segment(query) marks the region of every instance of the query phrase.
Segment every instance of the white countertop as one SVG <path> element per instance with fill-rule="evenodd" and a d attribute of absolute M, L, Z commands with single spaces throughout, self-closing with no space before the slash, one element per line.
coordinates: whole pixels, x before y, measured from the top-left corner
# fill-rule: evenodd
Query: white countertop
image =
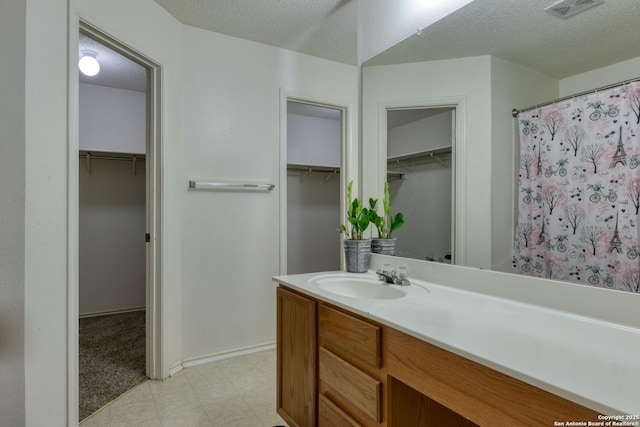
<path fill-rule="evenodd" d="M 311 283 L 310 279 L 319 275 L 334 274 L 356 277 L 376 277 L 374 271 L 363 274 L 332 272 L 277 276 L 273 280 L 315 298 L 338 306 L 403 332 L 538 387 L 608 415 L 632 414 L 640 416 L 640 329 L 622 324 L 448 286 L 412 279 L 413 286 L 401 287 L 408 295 L 398 299 L 379 300 L 345 297 L 324 290 Z"/>

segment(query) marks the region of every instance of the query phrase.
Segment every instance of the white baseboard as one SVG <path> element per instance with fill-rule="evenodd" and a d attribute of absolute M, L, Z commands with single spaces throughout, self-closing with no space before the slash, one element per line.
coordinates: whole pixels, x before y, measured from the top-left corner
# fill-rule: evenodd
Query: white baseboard
<path fill-rule="evenodd" d="M 169 378 L 173 376 L 177 373 L 181 371 L 184 367 L 182 363 L 182 361 L 179 361 L 177 362 L 169 368 Z"/>
<path fill-rule="evenodd" d="M 81 314 L 80 313 L 79 318 L 84 318 L 102 316 L 106 315 L 121 314 L 140 311 L 145 311 L 145 307 L 136 307 L 138 308 L 133 308 L 118 310 L 100 312 L 96 312 Z"/>
<path fill-rule="evenodd" d="M 273 350 L 276 346 L 276 342 L 271 342 L 232 350 L 213 354 L 186 359 L 178 362 L 171 367 L 169 372 L 171 377 L 184 368 L 195 366 L 229 358 L 260 352 L 260 351 Z"/>

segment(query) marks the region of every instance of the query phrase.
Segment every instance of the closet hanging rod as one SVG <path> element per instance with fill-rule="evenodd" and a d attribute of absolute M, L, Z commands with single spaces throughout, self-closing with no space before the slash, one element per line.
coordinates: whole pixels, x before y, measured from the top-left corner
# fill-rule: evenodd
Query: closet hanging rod
<path fill-rule="evenodd" d="M 313 172 L 332 173 L 340 173 L 340 167 L 322 166 L 318 166 L 295 164 L 287 164 L 287 171 L 309 173 Z"/>
<path fill-rule="evenodd" d="M 135 160 L 137 162 L 145 162 L 145 154 L 135 154 L 124 156 L 114 156 L 96 155 L 89 153 L 79 153 L 79 157 L 83 159 L 96 160 L 114 160 L 131 161 Z"/>
<path fill-rule="evenodd" d="M 275 188 L 275 184 L 263 184 L 241 183 L 212 182 L 206 181 L 199 181 L 189 180 L 189 188 L 193 189 L 214 190 L 259 190 L 270 191 Z"/>
<path fill-rule="evenodd" d="M 593 89 L 574 94 L 549 101 L 519 110 L 515 108 L 511 111 L 513 118 L 517 117 L 519 113 L 528 111 L 545 106 L 549 105 L 566 100 L 594 93 L 605 90 L 610 89 L 628 84 L 633 82 L 640 81 L 640 77 L 639 77 L 623 81 Z"/>

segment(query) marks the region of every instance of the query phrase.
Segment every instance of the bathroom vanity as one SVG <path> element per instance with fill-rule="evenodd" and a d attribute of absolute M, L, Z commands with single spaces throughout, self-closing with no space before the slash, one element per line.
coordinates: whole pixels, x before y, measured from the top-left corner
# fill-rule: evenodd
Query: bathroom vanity
<path fill-rule="evenodd" d="M 592 360 L 584 362 L 572 354 L 573 364 L 565 374 L 549 382 L 547 375 L 557 376 L 555 364 L 564 365 L 566 358 L 545 352 L 544 344 L 526 330 L 534 322 L 548 316 L 559 316 L 550 322 L 570 333 L 577 333 L 575 319 L 562 313 L 540 311 L 538 307 L 415 280 L 407 287 L 383 284 L 373 272 L 362 275 L 336 272 L 323 274 L 306 274 L 274 277 L 278 284 L 277 295 L 278 413 L 292 426 L 385 426 L 389 427 L 456 426 L 553 426 L 570 421 L 600 421 L 601 414 L 615 415 L 629 412 L 590 399 L 599 397 L 590 390 L 572 388 L 580 386 L 571 378 L 590 372 L 582 372 Z M 482 348 L 501 346 L 503 357 L 485 358 L 491 352 L 498 354 L 495 348 L 484 354 Z M 551 338 L 548 351 L 555 351 L 554 342 Z M 549 364 L 548 373 L 541 369 Z"/>

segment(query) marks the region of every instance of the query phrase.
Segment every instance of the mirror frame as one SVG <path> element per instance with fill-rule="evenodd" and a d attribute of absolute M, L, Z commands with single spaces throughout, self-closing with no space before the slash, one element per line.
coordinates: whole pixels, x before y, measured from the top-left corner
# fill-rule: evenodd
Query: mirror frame
<path fill-rule="evenodd" d="M 452 264 L 459 265 L 466 265 L 466 226 L 467 212 L 466 199 L 467 187 L 463 172 L 466 170 L 466 96 L 453 96 L 449 97 L 420 98 L 412 99 L 385 100 L 378 102 L 378 141 L 377 198 L 383 197 L 387 171 L 387 110 L 435 108 L 454 108 L 453 124 L 454 130 L 453 134 L 452 153 L 453 162 L 452 169 L 452 234 L 451 238 L 452 248 Z M 364 166 L 362 180 L 366 179 Z M 363 117 L 362 125 L 365 126 L 366 122 Z"/>

